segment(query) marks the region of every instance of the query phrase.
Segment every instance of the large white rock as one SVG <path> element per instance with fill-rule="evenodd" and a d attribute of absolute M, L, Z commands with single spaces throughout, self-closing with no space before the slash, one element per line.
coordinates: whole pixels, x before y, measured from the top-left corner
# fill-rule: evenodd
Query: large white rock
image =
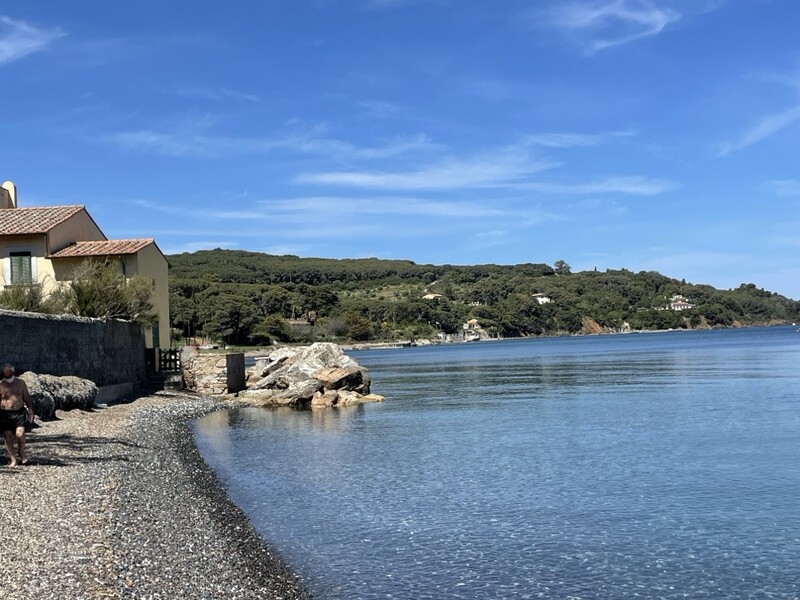
<path fill-rule="evenodd" d="M 240 393 L 239 397 L 248 402 L 260 405 L 292 405 L 339 406 L 377 401 L 380 396 L 372 395 L 365 400 L 369 394 L 371 381 L 367 370 L 343 352 L 338 345 L 331 343 L 316 343 L 307 347 L 278 349 L 263 359 L 257 360 L 248 382 L 248 389 Z"/>

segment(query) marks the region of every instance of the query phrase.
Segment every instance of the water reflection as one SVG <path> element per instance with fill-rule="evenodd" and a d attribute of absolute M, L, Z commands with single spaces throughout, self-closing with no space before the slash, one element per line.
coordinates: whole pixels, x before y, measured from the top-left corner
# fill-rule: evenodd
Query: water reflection
<path fill-rule="evenodd" d="M 318 430 L 343 433 L 358 426 L 358 420 L 364 416 L 364 404 L 326 409 L 318 409 L 283 407 L 274 408 L 246 407 L 226 412 L 229 425 L 236 428 L 257 430 L 282 429 L 291 429 L 301 431 Z M 207 421 L 212 415 L 196 421 L 203 434 L 219 425 L 219 421 Z"/>
<path fill-rule="evenodd" d="M 234 459 L 232 451 L 233 443 L 231 437 L 232 427 L 236 424 L 231 422 L 231 411 L 220 410 L 211 413 L 196 421 L 193 425 L 196 436 L 202 437 L 206 450 L 216 456 L 220 461 L 229 462 Z"/>
<path fill-rule="evenodd" d="M 200 451 L 229 484 L 232 496 L 248 513 L 257 529 L 280 549 L 320 599 L 601 597 L 650 598 L 792 598 L 800 595 L 800 542 L 796 492 L 800 487 L 800 410 L 800 335 L 770 330 L 542 341 L 463 347 L 362 353 L 356 358 L 370 369 L 376 391 L 387 396 L 386 403 L 322 411 L 244 409 L 214 423 L 227 431 L 222 438 L 210 423 L 196 428 Z"/>

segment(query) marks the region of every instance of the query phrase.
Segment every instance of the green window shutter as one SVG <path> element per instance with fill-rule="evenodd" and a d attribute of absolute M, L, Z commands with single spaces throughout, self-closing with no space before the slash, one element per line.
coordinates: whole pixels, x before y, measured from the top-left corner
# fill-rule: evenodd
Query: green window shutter
<path fill-rule="evenodd" d="M 32 269 L 31 252 L 10 252 L 11 270 L 11 284 L 28 283 L 32 283 Z"/>

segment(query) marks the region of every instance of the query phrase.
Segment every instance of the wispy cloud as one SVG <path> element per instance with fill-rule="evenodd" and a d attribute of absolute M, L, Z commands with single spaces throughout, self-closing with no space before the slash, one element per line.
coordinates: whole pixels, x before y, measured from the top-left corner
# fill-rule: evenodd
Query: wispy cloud
<path fill-rule="evenodd" d="M 134 199 L 127 201 L 136 206 L 145 209 L 149 212 L 159 212 L 164 214 L 181 215 L 186 215 L 188 212 L 184 208 L 171 203 L 157 202 L 144 199 Z"/>
<path fill-rule="evenodd" d="M 800 118 L 800 103 L 788 109 L 778 113 L 772 114 L 762 118 L 753 126 L 743 134 L 735 141 L 725 144 L 722 149 L 718 152 L 717 157 L 724 157 L 732 153 L 746 148 L 752 145 L 762 141 L 772 136 L 791 125 Z"/>
<path fill-rule="evenodd" d="M 553 220 L 563 220 L 563 216 L 554 214 L 532 204 L 528 198 L 506 197 L 493 197 L 475 201 L 430 199 L 423 196 L 377 196 L 361 197 L 339 196 L 313 196 L 258 201 L 255 205 L 227 210 L 206 211 L 203 216 L 211 219 L 224 231 L 241 227 L 263 232 L 263 223 L 268 220 L 275 240 L 316 239 L 315 244 L 321 244 L 319 223 L 348 222 L 347 228 L 326 228 L 323 239 L 353 239 L 377 241 L 392 239 L 429 239 L 431 235 L 446 239 L 463 236 L 482 238 L 489 231 L 527 230 Z"/>
<path fill-rule="evenodd" d="M 48 30 L 34 27 L 23 21 L 15 20 L 5 16 L 0 16 L 0 66 L 20 59 L 28 55 L 45 49 L 57 39 L 67 35 L 59 29 Z"/>
<path fill-rule="evenodd" d="M 486 206 L 476 202 L 458 201 L 433 201 L 422 198 L 395 196 L 381 196 L 365 198 L 357 198 L 337 196 L 315 196 L 275 200 L 261 200 L 254 209 L 211 211 L 210 217 L 223 219 L 248 220 L 284 218 L 294 215 L 302 222 L 307 221 L 309 214 L 318 215 L 327 215 L 339 219 L 345 218 L 352 215 L 361 217 L 372 216 L 398 216 L 460 218 L 464 219 L 487 218 L 508 215 L 508 211 L 490 205 Z"/>
<path fill-rule="evenodd" d="M 655 179 L 642 176 L 618 176 L 616 177 L 607 177 L 588 182 L 570 183 L 535 182 L 514 186 L 520 189 L 528 189 L 546 193 L 571 195 L 621 193 L 632 195 L 651 196 L 668 192 L 680 186 L 675 182 L 663 179 Z"/>
<path fill-rule="evenodd" d="M 681 18 L 681 14 L 669 8 L 660 8 L 648 0 L 607 0 L 590 2 L 576 2 L 559 5 L 545 14 L 545 19 L 553 25 L 568 34 L 578 35 L 588 54 L 612 47 L 622 45 L 643 38 L 659 34 L 668 26 Z"/>
<path fill-rule="evenodd" d="M 359 106 L 365 109 L 369 116 L 377 118 L 392 118 L 397 117 L 400 113 L 400 107 L 394 104 L 385 101 L 369 100 L 359 102 Z"/>
<path fill-rule="evenodd" d="M 432 0 L 364 0 L 364 6 L 368 9 L 386 9 L 415 4 Z M 435 0 L 438 1 L 442 0 Z"/>
<path fill-rule="evenodd" d="M 556 167 L 559 163 L 531 156 L 524 148 L 516 147 L 464 158 L 452 157 L 438 160 L 435 164 L 417 169 L 398 172 L 372 171 L 334 171 L 301 174 L 295 178 L 295 182 L 307 184 L 324 184 L 376 189 L 415 190 L 425 189 L 430 190 L 460 189 L 472 187 L 491 187 L 528 180 L 535 173 Z"/>
<path fill-rule="evenodd" d="M 371 160 L 394 157 L 415 152 L 423 153 L 438 149 L 438 145 L 422 134 L 397 138 L 377 146 L 361 146 L 324 136 L 326 127 L 321 126 L 270 137 L 254 138 L 219 136 L 207 133 L 208 125 L 201 123 L 196 126 L 191 126 L 170 131 L 146 129 L 123 131 L 101 136 L 100 140 L 114 144 L 126 151 L 149 152 L 164 156 L 212 158 L 226 155 L 267 153 L 275 151 L 288 151 L 300 154 L 320 155 L 339 160 Z"/>
<path fill-rule="evenodd" d="M 795 197 L 800 196 L 800 180 L 773 180 L 766 183 L 767 188 L 778 196 L 789 197 Z"/>
<path fill-rule="evenodd" d="M 240 100 L 252 102 L 257 102 L 258 98 L 256 95 L 237 91 L 219 88 L 206 88 L 188 87 L 177 89 L 174 93 L 179 96 L 190 98 L 203 99 L 214 101 L 231 100 Z"/>
<path fill-rule="evenodd" d="M 553 148 L 584 147 L 597 146 L 601 141 L 601 136 L 588 134 L 558 133 L 549 133 L 545 134 L 537 134 L 524 137 L 525 141 L 530 144 Z"/>
<path fill-rule="evenodd" d="M 527 136 L 523 139 L 524 143 L 532 145 L 536 145 L 553 148 L 584 147 L 596 146 L 614 137 L 626 137 L 635 135 L 632 131 L 620 131 L 601 134 L 558 133 L 549 133 L 535 134 Z"/>
<path fill-rule="evenodd" d="M 549 182 L 532 180 L 532 176 L 560 165 L 543 159 L 532 159 L 516 152 L 468 159 L 452 159 L 433 166 L 412 171 L 390 173 L 370 171 L 344 171 L 303 174 L 294 179 L 298 183 L 341 186 L 355 188 L 405 190 L 455 190 L 473 188 L 491 188 L 535 191 L 548 194 L 575 195 L 617 193 L 646 196 L 662 194 L 678 187 L 677 183 L 663 179 L 655 179 L 642 176 L 612 176 L 586 182 Z"/>
<path fill-rule="evenodd" d="M 434 201 L 421 198 L 392 196 L 363 198 L 334 197 L 309 197 L 278 201 L 264 201 L 263 205 L 268 206 L 271 211 L 292 211 L 307 215 L 321 212 L 334 211 L 339 214 L 370 215 L 396 215 L 471 219 L 496 217 L 509 214 L 506 210 L 490 205 L 467 201 Z"/>

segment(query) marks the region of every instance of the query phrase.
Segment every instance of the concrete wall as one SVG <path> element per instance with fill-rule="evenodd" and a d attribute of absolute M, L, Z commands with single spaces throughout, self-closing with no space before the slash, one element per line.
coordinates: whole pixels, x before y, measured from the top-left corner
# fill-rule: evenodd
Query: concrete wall
<path fill-rule="evenodd" d="M 130 382 L 143 383 L 146 379 L 143 334 L 138 324 L 119 321 L 108 321 L 60 315 L 56 316 L 0 310 L 0 362 L 11 362 L 17 369 L 62 376 L 73 375 L 91 380 L 99 386 Z"/>

